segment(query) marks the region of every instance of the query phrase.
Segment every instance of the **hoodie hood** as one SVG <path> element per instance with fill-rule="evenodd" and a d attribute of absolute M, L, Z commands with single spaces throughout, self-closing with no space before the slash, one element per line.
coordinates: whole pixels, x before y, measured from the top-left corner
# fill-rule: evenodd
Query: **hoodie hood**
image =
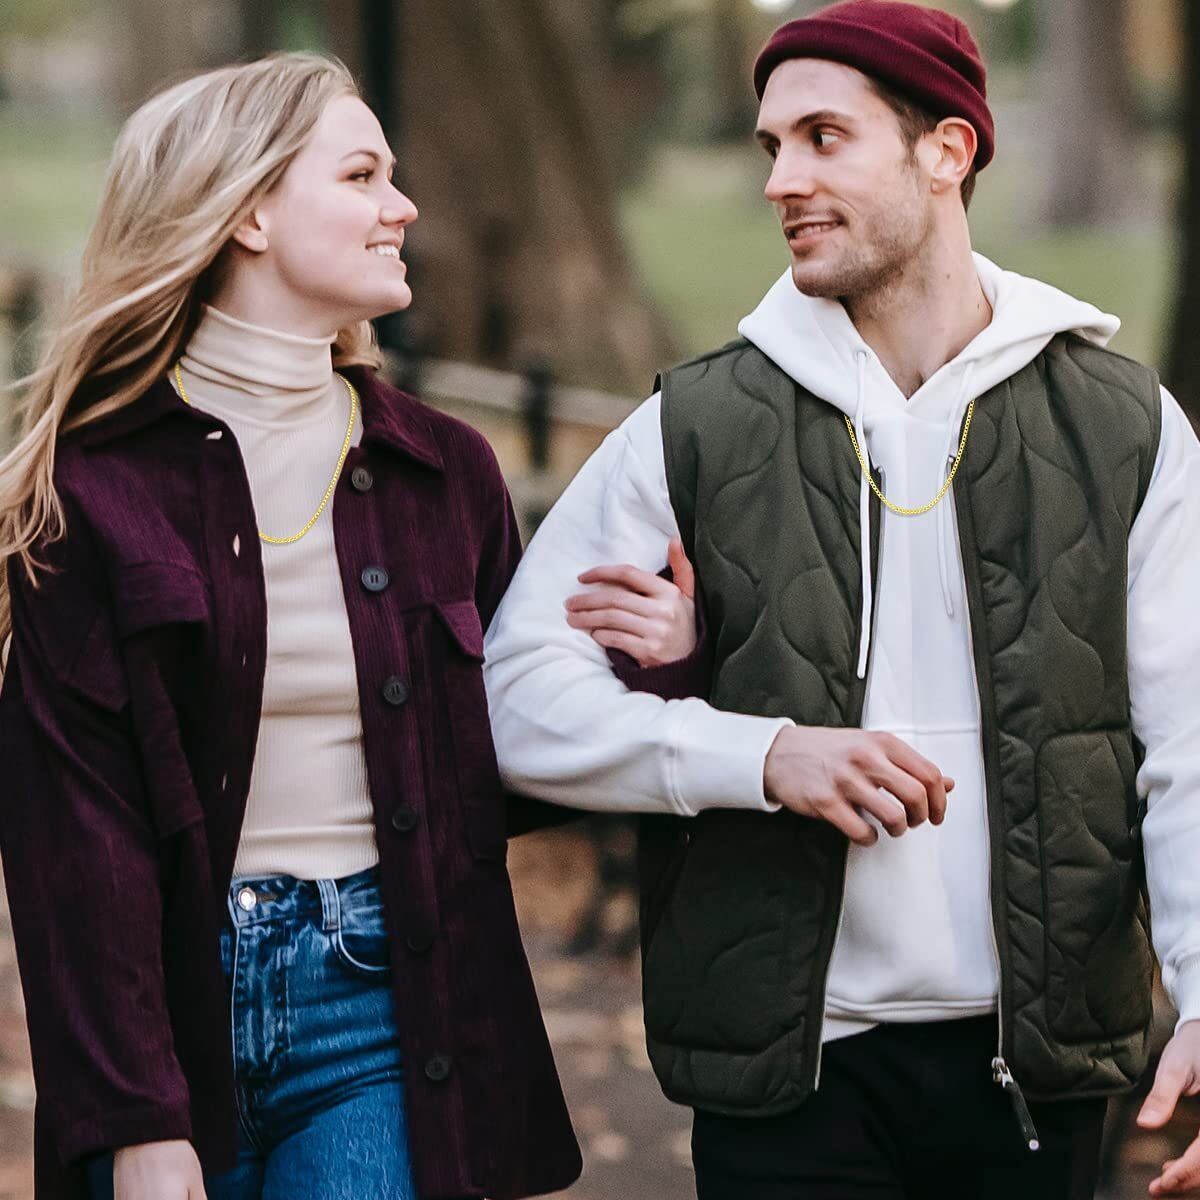
<path fill-rule="evenodd" d="M 960 354 L 937 370 L 911 397 L 905 397 L 838 301 L 807 296 L 797 290 L 789 269 L 772 287 L 757 308 L 740 323 L 738 331 L 806 390 L 840 410 L 852 422 L 860 446 L 869 459 L 872 437 L 886 426 L 907 422 L 934 423 L 944 428 L 945 449 L 940 477 L 928 479 L 926 500 L 936 495 L 956 454 L 963 419 L 970 402 L 1029 365 L 1056 335 L 1071 331 L 1104 346 L 1121 327 L 1118 319 L 1047 284 L 1002 269 L 978 253 L 974 257 L 982 288 L 993 309 L 992 321 Z M 860 513 L 864 604 L 858 668 L 859 677 L 865 677 L 872 621 L 872 582 L 869 558 L 869 483 L 860 471 Z M 913 518 L 939 521 L 939 568 L 943 601 L 952 616 L 955 604 L 950 565 L 955 535 L 949 518 L 952 497 L 947 496 L 935 511 Z"/>

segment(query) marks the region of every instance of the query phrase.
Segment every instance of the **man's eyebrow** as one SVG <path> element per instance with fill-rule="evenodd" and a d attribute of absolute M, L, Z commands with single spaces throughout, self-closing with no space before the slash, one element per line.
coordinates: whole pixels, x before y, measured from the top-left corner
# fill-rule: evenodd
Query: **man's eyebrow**
<path fill-rule="evenodd" d="M 824 109 L 803 115 L 795 120 L 789 128 L 789 132 L 795 134 L 804 132 L 808 128 L 822 124 L 849 124 L 853 121 L 848 115 L 834 110 Z M 755 137 L 758 141 L 766 143 L 779 141 L 777 135 L 765 128 L 758 128 L 755 133 Z"/>
<path fill-rule="evenodd" d="M 364 155 L 369 157 L 377 162 L 381 161 L 381 156 L 376 150 L 368 148 L 361 148 L 350 152 L 343 156 L 342 162 L 357 155 Z M 398 162 L 393 154 L 390 161 L 390 168 L 394 168 Z"/>

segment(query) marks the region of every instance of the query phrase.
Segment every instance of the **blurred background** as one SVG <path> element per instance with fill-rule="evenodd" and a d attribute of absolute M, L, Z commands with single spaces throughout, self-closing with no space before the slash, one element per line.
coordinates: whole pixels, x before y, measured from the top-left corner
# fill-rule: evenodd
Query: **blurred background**
<path fill-rule="evenodd" d="M 405 246 L 416 301 L 410 313 L 378 323 L 395 378 L 485 431 L 498 451 L 528 535 L 589 452 L 649 391 L 658 368 L 724 342 L 789 261 L 775 218 L 762 196 L 768 162 L 751 138 L 756 107 L 749 79 L 754 54 L 776 24 L 820 6 L 783 0 L 6 0 L 0 7 L 0 385 L 28 372 L 36 358 L 40 326 L 72 283 L 112 141 L 123 118 L 156 88 L 199 69 L 284 48 L 335 52 L 354 70 L 398 157 L 397 181 L 423 211 Z M 1191 0 L 945 0 L 975 31 L 989 60 L 999 155 L 982 177 L 971 214 L 976 247 L 1006 267 L 1043 278 L 1122 317 L 1116 348 L 1157 367 L 1195 421 L 1200 412 L 1200 12 Z M 681 1200 L 694 1194 L 688 1164 L 688 1114 L 661 1098 L 646 1061 L 640 1019 L 631 828 L 593 819 L 514 843 L 511 862 L 531 957 L 587 1162 L 577 1200 Z M 29 1162 L 33 1093 L 12 943 L 0 926 L 0 1200 L 25 1200 L 33 1194 Z M 1197 1133 L 1194 1105 L 1163 1136 L 1132 1133 L 1133 1102 L 1113 1105 L 1104 1196 L 1142 1196 L 1155 1167 Z M 13 432 L 12 393 L 0 400 L 0 447 Z"/>

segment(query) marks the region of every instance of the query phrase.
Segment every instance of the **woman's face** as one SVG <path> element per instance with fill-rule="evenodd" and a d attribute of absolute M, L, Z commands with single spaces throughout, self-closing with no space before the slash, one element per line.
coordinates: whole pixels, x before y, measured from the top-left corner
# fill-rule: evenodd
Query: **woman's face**
<path fill-rule="evenodd" d="M 418 216 L 416 208 L 391 182 L 394 160 L 376 116 L 359 98 L 348 95 L 330 100 L 305 145 L 235 238 L 250 255 L 238 255 L 238 268 L 245 267 L 253 277 L 240 288 L 235 276 L 246 273 L 235 268 L 230 284 L 235 292 L 248 319 L 294 329 L 297 333 L 324 333 L 407 307 L 412 299 L 401 254 L 406 229 Z"/>

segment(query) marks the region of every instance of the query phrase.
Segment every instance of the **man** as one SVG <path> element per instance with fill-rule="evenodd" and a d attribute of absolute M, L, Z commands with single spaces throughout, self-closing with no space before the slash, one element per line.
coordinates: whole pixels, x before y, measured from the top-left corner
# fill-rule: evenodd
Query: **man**
<path fill-rule="evenodd" d="M 780 216 L 792 263 L 727 347 L 674 371 L 580 471 L 532 544 L 487 638 L 489 698 L 502 770 L 513 787 L 577 807 L 659 813 L 644 823 L 644 994 L 649 1052 L 667 1096 L 696 1108 L 692 1148 L 700 1200 L 1092 1196 L 1106 1096 L 1134 1085 L 1146 1066 L 1152 963 L 1141 896 L 1143 850 L 1158 953 L 1180 1020 L 1139 1120 L 1156 1128 L 1200 1081 L 1200 703 L 1191 684 L 1200 661 L 1200 557 L 1189 542 L 1200 525 L 1200 449 L 1178 406 L 1147 370 L 1104 349 L 1119 323 L 1096 309 L 972 254 L 965 206 L 994 146 L 983 64 L 966 26 L 944 12 L 880 0 L 852 0 L 781 27 L 757 61 L 758 139 L 772 161 L 765 194 Z M 706 697 L 667 701 L 626 691 L 608 672 L 603 647 L 620 648 L 631 617 L 663 602 L 650 581 L 678 535 L 694 565 L 712 665 Z M 1180 1194 L 1200 1182 L 1200 1140 L 1150 1184 L 1151 1195 Z M 625 563 L 572 609 L 569 625 L 561 611 L 586 563 Z"/>

